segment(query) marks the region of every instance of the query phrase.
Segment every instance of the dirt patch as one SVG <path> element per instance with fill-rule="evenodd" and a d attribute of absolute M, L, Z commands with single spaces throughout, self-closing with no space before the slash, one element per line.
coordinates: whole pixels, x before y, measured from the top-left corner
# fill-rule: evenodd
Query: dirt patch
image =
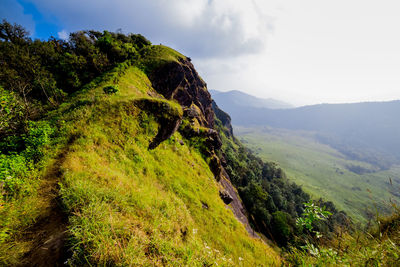
<path fill-rule="evenodd" d="M 34 245 L 30 252 L 26 254 L 20 266 L 64 266 L 64 263 L 68 258 L 66 239 L 68 235 L 67 226 L 67 217 L 62 211 L 61 207 L 54 203 L 49 212 L 49 216 L 42 219 L 35 224 L 26 235 L 27 240 L 34 240 Z"/>
<path fill-rule="evenodd" d="M 33 244 L 31 250 L 25 254 L 19 266 L 65 266 L 65 263 L 69 256 L 68 250 L 66 242 L 68 235 L 68 217 L 63 210 L 61 202 L 59 198 L 59 188 L 58 184 L 62 175 L 60 167 L 64 161 L 65 157 L 68 152 L 68 148 L 59 154 L 52 165 L 47 171 L 43 178 L 43 183 L 40 188 L 40 196 L 46 204 L 46 208 L 35 224 L 23 232 L 23 239 L 29 241 Z M 67 147 L 76 139 L 72 138 L 68 143 Z"/>

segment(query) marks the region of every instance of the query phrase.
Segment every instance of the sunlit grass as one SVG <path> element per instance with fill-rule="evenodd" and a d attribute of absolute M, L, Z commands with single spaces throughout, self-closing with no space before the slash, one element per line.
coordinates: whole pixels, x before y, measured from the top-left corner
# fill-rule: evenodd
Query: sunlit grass
<path fill-rule="evenodd" d="M 86 262 L 109 263 L 120 265 L 179 265 L 228 264 L 239 264 L 239 256 L 247 263 L 265 265 L 279 262 L 276 253 L 260 241 L 250 238 L 244 228 L 233 216 L 232 212 L 226 208 L 219 196 L 218 185 L 199 151 L 177 142 L 183 138 L 177 133 L 154 150 L 148 151 L 148 144 L 156 133 L 158 126 L 154 117 L 150 116 L 144 121 L 140 121 L 140 111 L 125 101 L 104 109 L 99 106 L 99 112 L 94 110 L 82 126 L 80 138 L 76 140 L 62 167 L 65 176 L 61 192 L 66 205 L 73 215 L 71 219 L 71 228 L 75 264 Z M 106 114 L 101 111 L 109 110 Z"/>

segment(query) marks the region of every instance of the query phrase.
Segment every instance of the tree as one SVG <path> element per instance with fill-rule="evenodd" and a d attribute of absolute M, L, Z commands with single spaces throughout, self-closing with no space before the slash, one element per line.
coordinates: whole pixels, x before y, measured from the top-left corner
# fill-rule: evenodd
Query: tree
<path fill-rule="evenodd" d="M 14 44 L 21 44 L 29 41 L 29 32 L 24 29 L 21 25 L 15 24 L 11 24 L 5 20 L 3 19 L 2 23 L 0 25 L 0 41 L 6 42 L 10 42 Z"/>

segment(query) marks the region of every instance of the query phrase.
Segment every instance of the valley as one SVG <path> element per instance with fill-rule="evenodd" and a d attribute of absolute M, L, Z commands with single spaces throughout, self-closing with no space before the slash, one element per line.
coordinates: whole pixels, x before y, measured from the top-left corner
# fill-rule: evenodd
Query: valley
<path fill-rule="evenodd" d="M 258 156 L 267 161 L 277 162 L 285 171 L 289 179 L 300 185 L 315 198 L 321 197 L 334 202 L 336 206 L 350 215 L 356 222 L 365 223 L 371 218 L 376 217 L 377 213 L 381 215 L 392 212 L 391 203 L 398 203 L 400 199 L 399 191 L 400 181 L 400 165 L 393 165 L 387 170 L 380 170 L 368 173 L 358 174 L 350 170 L 349 166 L 360 166 L 366 169 L 374 169 L 373 165 L 365 162 L 349 159 L 342 153 L 327 145 L 318 142 L 313 132 L 278 129 L 270 127 L 252 127 L 234 126 L 234 131 L 238 138 Z"/>

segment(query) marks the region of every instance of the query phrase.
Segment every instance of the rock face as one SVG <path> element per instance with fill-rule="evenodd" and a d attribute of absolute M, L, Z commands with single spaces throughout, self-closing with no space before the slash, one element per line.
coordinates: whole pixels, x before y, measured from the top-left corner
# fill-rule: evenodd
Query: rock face
<path fill-rule="evenodd" d="M 237 192 L 224 168 L 226 162 L 223 156 L 218 157 L 217 152 L 221 147 L 222 143 L 219 134 L 214 128 L 214 116 L 217 116 L 228 130 L 225 134 L 228 136 L 233 136 L 230 116 L 226 113 L 218 108 L 216 104 L 212 99 L 206 87 L 206 83 L 202 80 L 188 59 L 181 59 L 177 62 L 173 62 L 167 63 L 156 69 L 149 75 L 153 87 L 159 93 L 169 100 L 174 99 L 183 107 L 183 120 L 187 119 L 188 123 L 180 127 L 180 133 L 189 139 L 196 138 L 203 140 L 203 145 L 202 154 L 209 159 L 209 166 L 220 186 L 220 196 L 224 203 L 228 205 L 238 220 L 243 223 L 250 235 L 254 237 L 258 236 L 251 227 L 248 221 L 245 209 Z M 217 114 L 214 113 L 213 108 L 216 112 Z"/>
<path fill-rule="evenodd" d="M 216 116 L 222 123 L 225 128 L 229 130 L 225 133 L 228 137 L 233 136 L 233 130 L 231 122 L 231 118 L 227 113 L 220 109 L 214 100 L 212 102 L 212 107 L 214 111 Z"/>
<path fill-rule="evenodd" d="M 184 107 L 190 108 L 193 103 L 200 111 L 199 123 L 204 127 L 213 128 L 214 122 L 214 113 L 212 109 L 212 103 L 211 96 L 207 90 L 205 82 L 200 77 L 191 62 L 187 59 L 180 59 L 179 62 L 173 62 L 167 63 L 156 69 L 149 75 L 153 88 L 167 99 L 175 99 Z"/>

